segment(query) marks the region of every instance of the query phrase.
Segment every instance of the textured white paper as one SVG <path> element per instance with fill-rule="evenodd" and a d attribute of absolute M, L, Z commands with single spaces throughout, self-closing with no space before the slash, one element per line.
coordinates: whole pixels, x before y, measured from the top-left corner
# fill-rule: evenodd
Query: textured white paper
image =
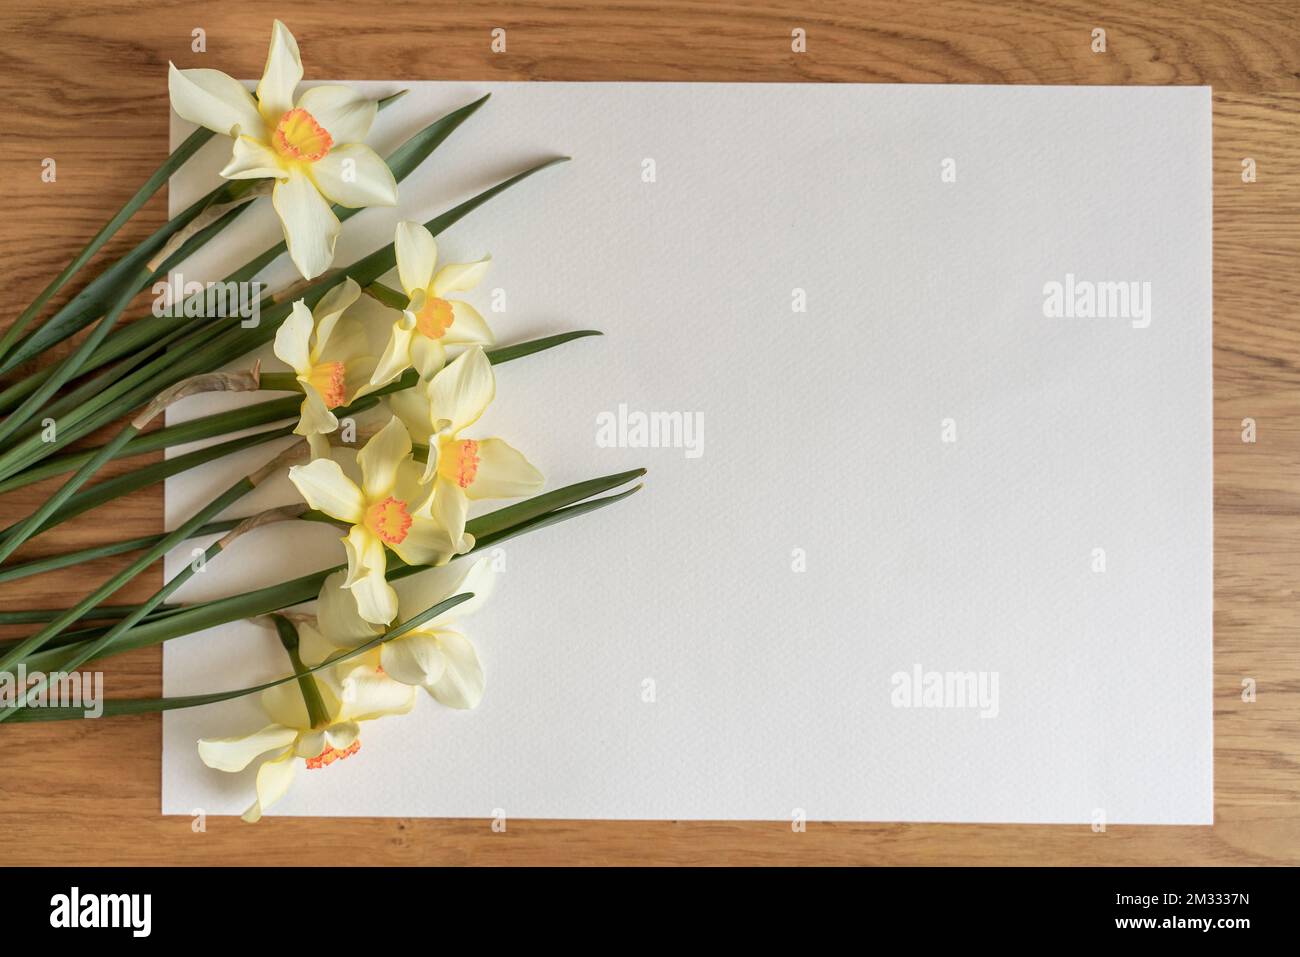
<path fill-rule="evenodd" d="M 423 695 L 413 714 L 365 726 L 359 755 L 301 776 L 274 814 L 601 818 L 789 819 L 1192 824 L 1212 822 L 1211 118 L 1209 89 L 715 84 L 495 84 L 427 82 L 381 116 L 370 141 L 384 153 L 429 121 L 490 91 L 493 98 L 402 185 L 399 210 L 368 210 L 346 224 L 336 262 L 343 265 L 390 241 L 398 218 L 426 220 L 505 176 L 555 154 L 574 158 L 510 190 L 438 238 L 444 262 L 494 255 L 488 280 L 471 295 L 503 344 L 579 327 L 607 333 L 498 368 L 498 397 L 475 434 L 506 436 L 543 470 L 551 487 L 644 464 L 646 489 L 616 507 L 506 543 L 494 600 L 462 624 L 486 664 L 488 693 L 477 711 L 452 712 Z M 200 764 L 195 738 L 248 733 L 265 723 L 253 698 L 165 716 L 162 811 L 238 813 L 251 801 L 253 771 L 228 775 Z M 284 673 L 288 664 L 271 631 L 243 622 L 168 643 L 165 692 L 173 696 L 242 686 Z M 189 601 L 235 593 L 344 561 L 334 530 L 300 523 L 244 538 L 181 593 Z M 1074 281 L 1150 283 L 1149 319 L 1045 317 L 1044 286 Z M 683 448 L 600 448 L 597 417 L 626 412 L 676 412 L 703 424 L 699 456 Z M 899 707 L 900 677 L 917 671 L 997 674 L 997 707 Z M 187 279 L 217 279 L 280 237 L 267 200 L 183 270 Z M 167 482 L 169 525 L 271 455 L 266 446 Z M 221 140 L 171 183 L 173 212 L 210 188 L 229 149 Z M 293 499 L 286 483 L 257 491 L 235 515 Z M 172 422 L 247 400 L 226 397 L 179 405 Z M 284 259 L 265 274 L 276 289 L 293 277 Z M 189 548 L 170 556 L 169 576 L 189 560 Z M 173 143 L 189 131 L 173 116 Z"/>

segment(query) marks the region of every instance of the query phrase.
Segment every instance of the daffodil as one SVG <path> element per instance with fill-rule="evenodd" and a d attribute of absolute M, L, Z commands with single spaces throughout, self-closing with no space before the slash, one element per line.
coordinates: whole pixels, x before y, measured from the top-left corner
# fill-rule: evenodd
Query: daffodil
<path fill-rule="evenodd" d="M 409 304 L 392 328 L 389 342 L 375 372 L 376 381 L 387 381 L 413 366 L 423 380 L 429 379 L 445 365 L 447 346 L 491 345 L 495 340 L 492 332 L 477 310 L 466 302 L 444 298 L 450 293 L 472 289 L 481 279 L 488 267 L 489 257 L 469 264 L 448 264 L 435 272 L 437 249 L 433 235 L 420 223 L 404 221 L 397 225 L 394 245 L 400 282 Z"/>
<path fill-rule="evenodd" d="M 230 772 L 240 772 L 256 759 L 264 755 L 256 774 L 256 799 L 242 816 L 250 824 L 259 820 L 264 811 L 287 792 L 299 768 L 320 769 L 356 754 L 360 748 L 360 724 L 384 716 L 409 712 L 415 704 L 415 689 L 391 679 L 373 667 L 349 667 L 350 661 L 312 675 L 328 715 L 321 726 L 313 727 L 299 686 L 293 681 L 271 688 L 261 694 L 261 706 L 272 723 L 247 736 L 199 740 L 198 750 L 201 760 L 210 768 Z"/>
<path fill-rule="evenodd" d="M 449 707 L 468 710 L 480 704 L 484 687 L 483 670 L 472 642 L 450 626 L 479 608 L 491 594 L 495 577 L 491 559 L 482 557 L 465 571 L 459 571 L 456 564 L 422 572 L 398 581 L 395 585 L 399 598 L 398 620 L 406 621 L 454 595 L 470 593 L 474 596 L 408 632 L 352 659 L 360 666 L 376 668 L 400 683 L 424 688 L 434 699 Z M 317 627 L 332 651 L 354 648 L 381 635 L 384 629 L 361 618 L 350 595 L 342 588 L 343 572 L 328 577 L 318 596 Z"/>
<path fill-rule="evenodd" d="M 346 207 L 393 206 L 397 201 L 396 181 L 384 160 L 363 142 L 377 113 L 377 103 L 342 85 L 315 86 L 294 99 L 303 71 L 297 44 L 289 30 L 277 19 L 274 24 L 267 61 L 254 98 L 239 81 L 213 68 L 181 70 L 169 64 L 169 90 L 173 108 L 182 118 L 234 139 L 232 157 L 220 174 L 227 179 L 274 179 L 273 205 L 281 221 L 290 256 L 304 278 L 314 278 L 330 267 L 340 226 L 330 203 Z"/>
<path fill-rule="evenodd" d="M 304 392 L 296 434 L 311 436 L 333 432 L 338 424 L 333 409 L 352 402 L 387 382 L 371 382 L 377 359 L 368 353 L 368 338 L 360 322 L 344 316 L 345 311 L 355 303 L 362 293 L 358 284 L 349 277 L 326 293 L 314 310 L 309 310 L 302 299 L 294 302 L 291 313 L 278 328 L 274 344 L 274 355 L 292 368 Z"/>
<path fill-rule="evenodd" d="M 305 465 L 296 465 L 289 469 L 289 477 L 310 506 L 352 527 L 343 540 L 349 565 L 343 587 L 350 590 L 362 619 L 381 626 L 393 622 L 398 610 L 397 594 L 386 580 L 387 550 L 392 549 L 406 564 L 445 564 L 455 553 L 446 531 L 422 508 L 429 494 L 420 484 L 420 469 L 412 460 L 412 446 L 408 430 L 395 416 L 357 454 L 361 483 L 354 481 L 332 457 L 320 457 Z"/>
<path fill-rule="evenodd" d="M 413 427 L 415 436 L 427 439 L 429 451 L 421 481 L 432 484 L 432 493 L 423 507 L 448 534 L 456 555 L 469 550 L 475 541 L 465 530 L 470 501 L 521 497 L 538 491 L 544 482 L 543 476 L 522 454 L 500 438 L 464 438 L 460 433 L 478 420 L 495 395 L 495 382 L 491 364 L 480 346 L 471 347 L 436 374 L 426 387 L 404 390 L 389 397 L 394 412 Z"/>

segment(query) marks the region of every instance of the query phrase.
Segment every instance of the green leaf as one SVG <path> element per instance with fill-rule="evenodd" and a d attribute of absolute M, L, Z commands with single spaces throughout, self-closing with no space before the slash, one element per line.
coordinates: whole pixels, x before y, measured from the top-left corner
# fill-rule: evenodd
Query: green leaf
<path fill-rule="evenodd" d="M 258 685 L 229 691 L 189 696 L 137 699 L 105 700 L 102 717 L 113 717 L 182 709 L 217 703 L 261 692 L 291 681 L 301 681 L 316 672 L 332 667 L 365 653 L 378 646 L 401 636 L 473 597 L 473 593 L 463 593 L 450 597 L 355 648 L 341 652 L 312 667 L 296 670 L 281 678 Z M 21 722 L 87 719 L 84 708 L 49 708 L 24 707 L 10 709 L 10 720 Z"/>
<path fill-rule="evenodd" d="M 129 412 L 175 382 L 189 376 L 221 367 L 271 340 L 293 305 L 287 300 L 264 312 L 257 328 L 241 328 L 237 317 L 226 322 L 234 327 L 217 334 L 214 329 L 222 323 L 194 330 L 193 348 L 185 348 L 191 337 L 170 353 L 159 358 L 59 416 L 60 432 L 55 442 L 42 442 L 39 435 L 30 436 L 0 456 L 0 481 L 45 458 L 65 445 Z M 301 294 L 309 307 L 314 306 L 328 290 L 350 275 L 364 286 L 395 265 L 395 253 L 391 243 L 345 270 L 327 275 L 310 284 Z M 492 198 L 526 178 L 563 160 L 551 160 L 515 175 L 426 223 L 434 236 Z"/>
<path fill-rule="evenodd" d="M 112 654 L 160 643 L 171 639 L 233 621 L 264 615 L 315 599 L 327 576 L 347 566 L 336 566 L 289 581 L 233 596 L 196 604 L 164 619 L 140 624 L 114 642 L 107 653 Z M 643 474 L 645 470 L 632 470 L 562 488 L 511 507 L 524 519 L 519 525 L 502 528 L 498 515 L 501 510 L 469 520 L 467 531 L 476 537 L 475 552 L 518 534 L 581 515 L 620 500 L 629 492 L 588 502 L 580 501 L 593 494 L 592 489 L 609 490 Z M 57 648 L 25 658 L 29 670 L 57 670 L 60 662 L 67 659 L 67 649 Z M 423 566 L 404 566 L 393 556 L 388 557 L 394 569 L 389 577 L 400 578 L 423 570 Z M 556 509 L 548 513 L 537 514 L 544 504 Z M 530 503 L 535 507 L 524 510 L 519 507 Z"/>
<path fill-rule="evenodd" d="M 390 154 L 385 161 L 399 184 L 489 98 L 489 94 L 436 120 L 412 136 Z M 87 372 L 121 356 L 138 354 L 142 350 L 157 352 L 159 335 L 176 322 L 173 317 L 145 317 L 120 330 L 91 355 L 84 367 Z M 0 374 L 81 329 L 94 318 L 103 298 L 102 290 L 81 312 L 56 315 L 16 350 L 11 360 L 0 364 Z M 228 276 L 224 282 L 249 282 L 288 249 L 283 239 Z M 252 181 L 235 181 L 223 184 L 179 216 L 177 229 L 191 221 L 204 208 L 216 202 L 230 201 L 228 195 L 237 183 L 241 191 L 250 188 Z M 194 236 L 153 275 L 162 275 L 217 234 L 227 221 L 223 219 Z M 333 206 L 335 214 L 342 223 L 363 209 Z M 160 242 L 132 261 L 142 266 L 164 244 Z M 378 103 L 381 110 L 405 93 L 383 99 Z M 12 397 L 0 392 L 0 409 L 6 408 Z M 236 215 L 246 207 L 231 211 Z M 120 275 L 113 280 L 120 283 Z"/>
<path fill-rule="evenodd" d="M 302 399 L 291 396 L 212 414 L 145 433 L 130 439 L 122 449 L 113 456 L 114 460 L 131 457 L 178 445 L 289 419 L 297 419 Z M 94 447 L 84 451 L 53 457 L 0 483 L 0 494 L 78 468 L 95 455 L 101 447 Z"/>
<path fill-rule="evenodd" d="M 214 135 L 210 130 L 200 129 L 191 134 L 146 181 L 118 212 L 96 233 L 81 251 L 50 283 L 19 316 L 0 340 L 0 360 L 4 359 L 26 327 L 48 302 L 153 195 L 187 161 Z M 22 361 L 24 357 L 20 357 L 2 368 L 7 368 Z"/>
<path fill-rule="evenodd" d="M 10 670 L 27 656 L 39 651 L 45 643 L 92 612 L 95 607 L 117 592 L 142 571 L 176 545 L 190 537 L 196 529 L 247 494 L 255 485 L 246 477 L 241 479 L 200 509 L 177 529 L 169 533 L 153 547 L 38 632 L 25 638 L 16 646 L 7 650 L 0 660 L 0 671 Z"/>
<path fill-rule="evenodd" d="M 192 204 L 102 273 L 71 301 L 7 355 L 0 348 L 0 374 L 74 334 L 102 314 L 115 297 L 121 284 L 131 280 L 177 232 L 186 227 L 208 208 L 238 199 L 255 186 L 254 180 L 226 181 Z M 166 276 L 171 269 L 205 244 L 249 206 L 245 204 L 233 209 L 188 240 L 156 270 L 152 271 L 142 283 L 138 283 L 135 294 L 149 287 L 155 277 Z M 215 134 L 201 129 L 190 136 L 173 157 L 197 139 L 196 150 Z M 378 108 L 382 110 L 404 96 L 406 91 L 378 100 Z M 100 367 L 107 359 L 100 360 L 93 354 L 85 367 L 87 371 Z M 358 211 L 335 207 L 341 221 Z M 164 183 L 174 170 L 170 170 L 160 177 Z M 259 266 L 248 274 L 248 278 L 260 270 Z M 275 257 L 276 253 L 262 262 L 262 266 Z M 150 190 L 150 195 L 157 190 L 159 183 Z M 286 248 L 283 243 L 278 248 L 281 253 Z M 0 408 L 8 407 L 0 400 Z M 120 349 L 115 355 L 125 354 Z M 163 173 L 161 168 L 154 177 Z"/>
<path fill-rule="evenodd" d="M 71 496 L 58 512 L 37 527 L 35 534 L 39 535 L 60 524 L 103 504 L 198 466 L 236 452 L 291 434 L 294 426 L 290 425 L 244 436 L 168 459 L 103 481 Z M 7 542 L 21 524 L 17 522 L 0 532 L 0 542 Z"/>

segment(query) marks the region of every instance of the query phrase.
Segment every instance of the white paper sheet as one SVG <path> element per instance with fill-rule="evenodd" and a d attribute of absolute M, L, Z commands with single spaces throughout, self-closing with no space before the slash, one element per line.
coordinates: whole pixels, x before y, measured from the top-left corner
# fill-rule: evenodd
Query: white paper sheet
<path fill-rule="evenodd" d="M 509 191 L 438 238 L 444 262 L 494 255 L 487 282 L 471 295 L 503 343 L 589 326 L 607 334 L 499 368 L 497 398 L 477 434 L 507 436 L 545 472 L 549 487 L 647 465 L 646 489 L 611 509 L 508 542 L 494 600 L 463 624 L 487 667 L 487 696 L 475 712 L 452 712 L 423 696 L 413 714 L 367 725 L 358 756 L 303 775 L 272 814 L 600 818 L 777 819 L 1190 824 L 1212 822 L 1211 108 L 1208 89 L 808 85 L 427 83 L 380 117 L 370 141 L 383 153 L 431 120 L 490 91 L 493 98 L 402 185 L 399 210 L 368 210 L 345 225 L 336 262 L 343 265 L 390 241 L 399 218 L 425 220 L 509 174 L 554 154 L 574 159 Z M 162 811 L 238 813 L 251 801 L 253 773 L 223 774 L 198 761 L 195 738 L 247 733 L 265 722 L 252 698 L 165 716 Z M 167 695 L 240 687 L 284 672 L 287 663 L 272 633 L 238 623 L 168 644 L 164 662 Z M 241 591 L 343 561 L 334 531 L 300 524 L 241 540 L 181 594 L 193 600 Z M 702 427 L 699 449 L 601 447 L 597 422 L 621 412 L 679 414 Z M 215 280 L 280 237 L 267 200 L 183 270 L 187 278 Z M 1126 318 L 1046 317 L 1045 286 L 1137 282 Z M 271 453 L 264 447 L 167 481 L 169 525 Z M 173 211 L 212 187 L 229 146 L 219 141 L 171 184 Z M 920 684 L 971 675 L 985 704 L 963 708 L 956 689 L 905 708 L 903 691 L 919 669 Z M 261 490 L 235 513 L 293 499 L 285 484 Z M 186 400 L 173 422 L 247 399 Z M 283 259 L 265 274 L 276 287 L 293 277 Z M 173 116 L 173 143 L 190 129 Z"/>

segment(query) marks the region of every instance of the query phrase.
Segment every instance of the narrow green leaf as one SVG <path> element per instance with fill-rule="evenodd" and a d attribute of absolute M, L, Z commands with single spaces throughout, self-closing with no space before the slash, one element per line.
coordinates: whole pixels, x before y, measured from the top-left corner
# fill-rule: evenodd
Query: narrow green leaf
<path fill-rule="evenodd" d="M 107 652 L 113 654 L 155 644 L 233 621 L 268 614 L 314 599 L 328 575 L 347 566 L 336 566 L 289 581 L 233 596 L 196 604 L 161 621 L 142 623 L 116 641 Z M 535 514 L 536 509 L 514 513 L 526 517 L 519 525 L 503 528 L 495 512 L 469 520 L 466 530 L 476 538 L 475 552 L 517 534 L 581 515 L 619 500 L 620 496 L 612 496 L 581 504 L 591 508 L 582 508 L 574 504 L 597 487 L 612 488 L 642 474 L 645 470 L 634 470 L 562 488 L 535 498 L 544 499 L 553 506 L 568 506 L 547 514 Z M 26 663 L 29 669 L 54 670 L 68 657 L 64 648 L 28 656 Z M 388 558 L 395 566 L 389 577 L 401 578 L 424 569 L 420 566 L 402 566 L 394 555 Z"/>
<path fill-rule="evenodd" d="M 63 384 L 77 374 L 85 360 L 115 325 L 134 293 L 130 289 L 121 293 L 108 312 L 91 333 L 72 354 L 57 365 L 56 370 L 46 381 L 0 424 L 0 442 L 6 440 L 28 421 Z"/>
<path fill-rule="evenodd" d="M 129 440 L 113 459 L 127 458 L 174 446 L 297 417 L 302 399 L 291 396 L 212 414 L 141 434 Z M 0 494 L 78 468 L 98 452 L 101 447 L 95 447 L 84 451 L 53 457 L 0 483 Z"/>
<path fill-rule="evenodd" d="M 386 161 L 397 182 L 401 182 L 438 148 L 455 130 L 487 101 L 489 94 L 436 120 L 412 136 L 390 154 Z M 117 357 L 138 352 L 142 348 L 152 349 L 159 331 L 175 320 L 168 317 L 148 317 L 132 323 L 122 329 L 90 357 L 85 367 L 87 371 L 98 368 Z M 0 363 L 0 373 L 84 327 L 95 315 L 78 314 L 54 318 L 21 344 L 10 361 Z M 283 239 L 225 278 L 225 282 L 248 282 L 288 249 Z M 163 276 L 174 265 L 190 255 L 220 231 L 221 226 L 214 224 L 193 237 L 154 274 Z M 199 212 L 195 207 L 229 200 L 226 195 L 236 182 L 244 184 L 240 189 L 247 189 L 253 181 L 234 181 L 222 185 L 178 218 L 188 217 L 186 224 Z M 341 223 L 361 212 L 361 208 L 333 206 L 335 214 Z M 405 94 L 398 94 L 378 101 L 382 110 Z M 162 246 L 160 242 L 138 261 L 142 265 Z M 247 207 L 240 207 L 232 212 L 236 215 Z M 86 308 L 93 311 L 93 302 Z"/>
<path fill-rule="evenodd" d="M 58 512 L 37 527 L 35 534 L 39 535 L 58 525 L 105 503 L 221 457 L 292 434 L 293 425 L 256 433 L 186 453 L 103 481 L 70 497 Z M 7 542 L 19 526 L 15 523 L 0 532 L 0 542 Z"/>
<path fill-rule="evenodd" d="M 115 556 L 146 548 L 160 540 L 165 533 L 141 537 L 44 557 L 9 567 L 0 570 L 0 584 L 98 559 Z M 233 519 L 208 524 L 196 530 L 193 537 L 197 538 L 230 530 L 243 519 Z M 49 616 L 44 619 L 27 619 L 32 620 L 50 620 L 59 612 L 49 611 L 41 613 Z M 1 623 L 5 613 L 0 613 Z"/>
<path fill-rule="evenodd" d="M 214 135 L 210 130 L 198 129 L 191 134 L 160 166 L 122 207 L 91 239 L 76 257 L 66 266 L 19 316 L 0 339 L 0 360 L 4 359 L 27 326 L 52 298 L 153 195 L 158 189 Z"/>
<path fill-rule="evenodd" d="M 278 679 L 258 685 L 229 691 L 198 695 L 144 699 L 121 699 L 105 701 L 101 717 L 115 717 L 196 707 L 230 700 L 261 692 L 291 681 L 301 681 L 316 672 L 332 667 L 365 653 L 378 646 L 401 636 L 473 597 L 473 593 L 463 593 L 450 597 L 355 648 L 340 652 L 311 667 L 304 667 Z M 21 722 L 87 719 L 83 708 L 13 708 L 11 720 Z"/>
<path fill-rule="evenodd" d="M 226 181 L 192 204 L 102 273 L 54 316 L 15 347 L 7 356 L 0 349 L 0 374 L 74 334 L 102 314 L 115 297 L 121 283 L 126 282 L 142 267 L 178 232 L 209 208 L 236 200 L 256 186 L 255 180 Z M 194 253 L 249 207 L 247 203 L 233 209 L 188 240 L 142 283 L 137 284 L 135 294 L 150 286 L 154 278 L 166 275 L 175 265 Z M 199 147 L 215 134 L 199 129 L 177 150 L 177 154 L 197 138 Z M 378 100 L 378 107 L 381 111 L 404 96 L 406 91 Z M 100 367 L 107 361 L 92 354 L 85 367 L 87 371 Z M 357 211 L 335 207 L 342 221 Z M 250 272 L 248 278 L 278 254 L 277 252 Z M 160 177 L 163 183 L 170 175 L 170 171 Z M 286 247 L 282 244 L 278 248 L 282 253 Z"/>
<path fill-rule="evenodd" d="M 234 327 L 217 334 L 215 328 L 231 324 L 232 320 L 217 320 L 213 327 L 196 329 L 192 334 L 194 349 L 183 348 L 189 337 L 174 352 L 184 353 L 179 359 L 171 353 L 151 362 L 60 417 L 60 436 L 55 442 L 41 442 L 39 435 L 30 436 L 0 456 L 0 481 L 43 459 L 83 435 L 112 421 L 180 379 L 225 365 L 270 340 L 293 306 L 288 300 L 265 311 L 257 328 L 245 329 L 233 318 Z M 364 285 L 395 266 L 395 254 L 391 243 L 346 270 L 323 276 L 304 289 L 302 297 L 313 307 L 328 290 L 350 275 Z M 537 172 L 564 160 L 551 160 L 517 174 L 426 223 L 434 236 L 500 193 Z"/>
<path fill-rule="evenodd" d="M 27 656 L 39 651 L 43 645 L 71 625 L 85 617 L 98 605 L 117 592 L 142 571 L 176 545 L 190 537 L 196 529 L 247 494 L 255 485 L 245 476 L 198 511 L 177 529 L 169 533 L 157 544 L 53 621 L 34 634 L 25 638 L 14 648 L 8 649 L 0 661 L 0 671 L 10 670 Z"/>

